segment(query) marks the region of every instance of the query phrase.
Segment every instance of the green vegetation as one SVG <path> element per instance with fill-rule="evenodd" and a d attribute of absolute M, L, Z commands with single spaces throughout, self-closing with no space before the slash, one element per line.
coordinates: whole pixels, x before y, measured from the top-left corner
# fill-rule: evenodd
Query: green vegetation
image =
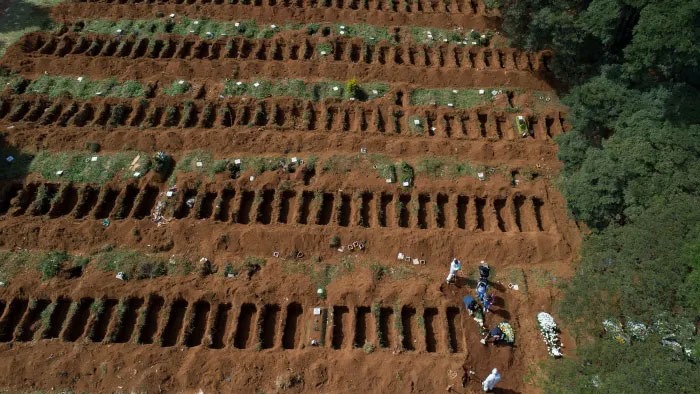
<path fill-rule="evenodd" d="M 132 81 L 119 82 L 113 78 L 102 80 L 91 80 L 86 77 L 69 77 L 42 75 L 27 86 L 26 93 L 31 93 L 47 95 L 51 98 L 62 96 L 67 96 L 78 99 L 88 99 L 95 96 L 106 97 L 117 97 L 130 98 L 143 97 L 145 94 L 145 88 L 140 82 Z"/>
<path fill-rule="evenodd" d="M 55 277 L 60 271 L 62 266 L 66 261 L 70 260 L 70 256 L 65 252 L 52 251 L 45 255 L 39 262 L 39 270 L 42 275 L 42 279 L 46 280 Z"/>
<path fill-rule="evenodd" d="M 55 310 L 57 303 L 58 302 L 54 301 L 45 308 L 40 314 L 40 319 L 42 330 L 42 336 L 47 332 L 51 330 L 52 326 L 51 322 L 51 318 Z"/>
<path fill-rule="evenodd" d="M 487 31 L 482 33 L 472 29 L 466 33 L 459 30 L 450 30 L 421 27 L 412 27 L 411 32 L 412 40 L 416 43 L 428 45 L 447 43 L 471 46 L 475 45 L 484 46 L 488 45 L 493 34 Z"/>
<path fill-rule="evenodd" d="M 143 20 L 112 20 L 98 19 L 83 21 L 86 25 L 79 31 L 101 34 L 120 35 L 134 35 L 138 37 L 150 37 L 163 34 L 190 35 L 196 35 L 206 39 L 212 39 L 224 37 L 271 38 L 278 34 L 286 32 L 292 32 L 299 34 L 315 35 L 322 31 L 332 29 L 337 36 L 358 37 L 363 39 L 369 44 L 375 44 L 381 41 L 388 41 L 393 44 L 397 43 L 385 27 L 363 24 L 348 25 L 311 23 L 307 24 L 290 23 L 282 25 L 259 24 L 254 20 L 244 20 L 236 22 L 226 22 L 203 19 L 197 20 L 183 17 L 176 20 L 167 18 Z"/>
<path fill-rule="evenodd" d="M 389 32 L 387 28 L 383 27 L 365 24 L 347 25 L 336 24 L 334 27 L 335 34 L 350 37 L 356 37 L 363 38 L 367 44 L 375 44 L 381 41 L 387 41 L 395 45 L 396 41 L 394 38 Z"/>
<path fill-rule="evenodd" d="M 279 169 L 282 167 L 281 163 L 287 163 L 287 159 L 280 157 L 248 157 L 241 159 L 241 169 L 245 171 L 246 170 L 251 170 L 255 176 L 262 174 L 267 171 L 274 171 Z"/>
<path fill-rule="evenodd" d="M 496 168 L 481 166 L 477 166 L 470 163 L 457 161 L 456 159 L 450 158 L 423 157 L 416 165 L 416 174 L 425 175 L 431 178 L 449 178 L 453 179 L 460 177 L 467 176 L 477 178 L 479 172 L 482 172 L 486 175 L 496 172 Z"/>
<path fill-rule="evenodd" d="M 49 15 L 50 7 L 62 1 L 60 0 L 18 0 L 4 3 L 7 8 L 2 10 L 0 14 L 0 58 L 4 55 L 7 48 L 25 34 L 38 30 L 51 28 L 52 22 Z"/>
<path fill-rule="evenodd" d="M 102 184 L 113 179 L 118 175 L 124 178 L 134 177 L 138 171 L 140 177 L 147 173 L 151 165 L 150 159 L 145 152 L 127 151 L 98 155 L 82 152 L 56 152 L 40 151 L 32 160 L 28 167 L 29 172 L 40 174 L 46 180 L 63 180 L 75 182 L 95 183 Z M 96 162 L 91 159 L 97 157 Z M 59 170 L 64 172 L 58 174 Z"/>
<path fill-rule="evenodd" d="M 82 31 L 100 34 L 110 34 L 135 35 L 139 37 L 149 37 L 161 34 L 194 35 L 211 39 L 226 36 L 234 36 L 250 38 L 270 38 L 280 32 L 294 30 L 302 30 L 303 26 L 296 24 L 287 24 L 282 26 L 260 25 L 253 20 L 247 20 L 236 22 L 223 22 L 208 20 L 197 20 L 184 17 L 177 20 L 167 18 L 144 20 L 113 20 L 97 19 L 84 21 L 85 25 Z"/>
<path fill-rule="evenodd" d="M 427 125 L 426 119 L 423 117 L 415 115 L 409 116 L 409 127 L 411 128 L 412 132 L 418 135 L 422 135 L 425 133 Z"/>
<path fill-rule="evenodd" d="M 447 89 L 415 89 L 410 92 L 409 99 L 411 105 L 429 105 L 448 106 L 456 108 L 468 109 L 489 103 L 493 100 L 493 96 L 492 91 L 495 89 L 483 89 L 485 93 L 479 94 L 480 90 L 473 90 L 465 89 L 461 90 Z M 499 89 L 494 90 L 499 91 Z"/>
<path fill-rule="evenodd" d="M 347 100 L 352 99 L 365 100 L 383 97 L 390 89 L 388 85 L 381 83 L 358 84 L 354 79 L 345 83 L 336 81 L 310 82 L 305 82 L 301 80 L 283 80 L 277 81 L 261 80 L 249 82 L 227 80 L 224 85 L 223 96 L 248 96 L 257 98 L 278 97 L 291 97 L 317 101 L 322 101 L 328 99 L 338 99 Z M 349 84 L 354 80 L 355 84 Z"/>
<path fill-rule="evenodd" d="M 178 160 L 174 170 L 175 173 L 180 172 L 196 172 L 211 177 L 217 173 L 225 172 L 227 160 L 214 160 L 210 152 L 198 150 L 189 152 L 179 160 Z"/>
<path fill-rule="evenodd" d="M 564 163 L 560 184 L 573 217 L 586 223 L 593 231 L 583 244 L 579 266 L 573 279 L 565 287 L 559 312 L 577 337 L 577 356 L 549 363 L 543 383 L 545 392 L 560 393 L 616 392 L 623 393 L 649 392 L 660 393 L 690 393 L 700 384 L 697 362 L 700 350 L 696 327 L 700 320 L 700 200 L 700 129 L 697 109 L 700 103 L 700 1 L 673 0 L 632 2 L 619 0 L 542 0 L 528 1 L 500 0 L 505 29 L 516 46 L 553 49 L 556 55 L 549 65 L 553 72 L 570 86 L 563 102 L 571 108 L 573 130 L 559 137 L 559 157 Z M 605 320 L 610 328 L 621 323 L 622 337 L 613 331 L 603 336 Z M 644 326 L 646 334 L 632 328 Z"/>
<path fill-rule="evenodd" d="M 398 174 L 400 182 L 404 185 L 412 186 L 414 181 L 414 170 L 407 162 L 403 161 L 399 165 L 398 170 Z"/>
<path fill-rule="evenodd" d="M 327 56 L 332 54 L 333 52 L 333 47 L 331 43 L 327 42 L 323 42 L 316 45 L 315 52 L 320 56 Z"/>
<path fill-rule="evenodd" d="M 186 93 L 191 90 L 191 85 L 189 82 L 182 80 L 176 80 L 171 84 L 163 89 L 163 93 L 170 96 L 175 96 L 182 95 Z"/>
<path fill-rule="evenodd" d="M 46 280 L 56 276 L 62 269 L 75 267 L 79 266 L 84 267 L 90 261 L 83 256 L 73 256 L 61 251 L 51 251 L 45 252 L 41 251 L 21 250 L 19 251 L 0 251 L 0 281 L 6 283 L 11 280 L 17 275 L 33 270 L 41 274 L 42 279 Z"/>
<path fill-rule="evenodd" d="M 319 288 L 324 290 L 323 295 L 319 294 L 320 298 L 325 298 L 326 294 L 325 289 L 335 279 L 354 272 L 357 264 L 361 264 L 367 268 L 373 263 L 369 261 L 364 261 L 358 262 L 356 256 L 350 255 L 341 258 L 339 262 L 323 262 L 320 257 L 314 256 L 307 260 L 287 260 L 284 264 L 283 269 L 286 273 L 303 275 L 308 276 L 317 289 Z"/>
<path fill-rule="evenodd" d="M 6 283 L 17 275 L 27 271 L 33 267 L 39 267 L 39 262 L 44 256 L 38 253 L 34 253 L 27 250 L 20 250 L 15 252 L 5 251 L 0 251 L 0 281 Z"/>
<path fill-rule="evenodd" d="M 117 249 L 107 246 L 93 255 L 92 256 L 96 268 L 106 272 L 123 272 L 127 279 L 149 279 L 167 275 L 188 275 L 193 271 L 194 267 L 193 263 L 189 260 L 183 257 L 177 256 L 173 256 L 168 259 L 162 256 L 158 255 L 145 254 L 137 251 L 122 249 Z"/>

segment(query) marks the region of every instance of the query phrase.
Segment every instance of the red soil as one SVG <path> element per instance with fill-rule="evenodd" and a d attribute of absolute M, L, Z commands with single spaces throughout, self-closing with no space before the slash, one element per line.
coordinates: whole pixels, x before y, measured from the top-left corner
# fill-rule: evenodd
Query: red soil
<path fill-rule="evenodd" d="M 134 56 L 91 56 L 75 48 L 77 36 L 34 32 L 9 49 L 1 64 L 32 79 L 46 72 L 100 78 L 135 79 L 160 87 L 182 77 L 201 88 L 185 98 L 147 97 L 143 113 L 137 112 L 140 100 L 94 98 L 89 101 L 0 92 L 0 123 L 6 144 L 28 152 L 84 149 L 85 142 L 96 141 L 108 152 L 129 148 L 153 152 L 163 149 L 179 160 L 190 150 L 202 149 L 219 158 L 241 155 L 316 155 L 355 154 L 362 148 L 413 163 L 424 156 L 455 157 L 462 161 L 505 168 L 484 182 L 473 178 L 433 179 L 421 174 L 410 189 L 387 183 L 372 170 L 356 169 L 342 175 L 319 172 L 306 180 L 301 171 L 286 173 L 267 172 L 250 181 L 247 172 L 234 181 L 221 174 L 210 180 L 179 173 L 175 198 L 162 196 L 169 186 L 151 174 L 139 180 L 64 187 L 48 182 L 48 189 L 62 192 L 54 201 L 37 201 L 33 186 L 47 183 L 36 174 L 0 184 L 0 250 L 62 249 L 74 254 L 91 254 L 108 245 L 168 257 L 209 258 L 218 272 L 209 276 L 187 275 L 121 282 L 90 263 L 83 273 L 41 281 L 34 270 L 18 275 L 0 293 L 0 386 L 14 391 L 70 387 L 73 391 L 223 392 L 275 392 L 299 377 L 290 392 L 439 392 L 450 386 L 458 393 L 480 392 L 480 383 L 494 366 L 502 371 L 501 393 L 538 392 L 526 379 L 548 355 L 534 318 L 539 311 L 551 311 L 559 292 L 554 285 L 570 276 L 580 243 L 579 228 L 567 218 L 565 202 L 551 182 L 560 167 L 553 138 L 567 130 L 566 109 L 537 101 L 533 90 L 551 91 L 544 64 L 548 55 L 493 48 L 475 50 L 473 65 L 465 48 L 460 63 L 448 59 L 441 67 L 434 50 L 428 67 L 424 58 L 395 64 L 396 48 L 385 63 L 353 61 L 347 50 L 341 59 L 322 58 L 273 60 L 272 43 L 303 44 L 298 37 L 250 41 L 256 49 L 266 45 L 264 59 L 213 56 L 226 42 L 191 41 L 209 56 L 152 58 L 133 52 Z M 64 3 L 53 10 L 56 17 L 67 22 L 94 17 L 152 17 L 156 11 L 199 17 L 228 15 L 265 22 L 362 22 L 391 25 L 492 27 L 498 15 L 486 16 L 482 2 L 458 2 L 464 11 L 406 12 L 353 10 L 349 0 L 325 8 L 278 1 L 278 5 Z M 367 102 L 330 101 L 315 103 L 287 98 L 254 99 L 218 98 L 222 79 L 235 77 L 240 78 L 358 79 L 396 84 L 385 98 Z M 449 286 L 443 284 L 451 257 L 461 257 L 468 275 L 485 259 L 495 270 L 492 287 L 498 301 L 486 324 L 507 320 L 516 328 L 516 347 L 481 346 L 477 324 L 467 316 L 460 299 L 474 290 L 473 275 Z M 469 88 L 494 86 L 515 90 L 511 105 L 529 118 L 535 132 L 532 138 L 517 137 L 504 94 L 492 104 L 466 110 L 396 103 L 396 93 L 419 87 Z M 205 125 L 200 116 L 207 105 L 243 112 L 262 104 L 283 114 L 253 125 L 217 118 Z M 142 128 L 142 116 L 159 108 L 175 107 L 182 112 L 185 99 L 192 101 L 197 122 Z M 266 256 L 267 264 L 251 276 L 223 277 L 225 263 L 242 261 L 245 256 Z M 107 107 L 122 104 L 132 111 L 116 128 L 102 122 Z M 409 131 L 411 114 L 435 119 L 436 131 L 417 135 Z M 318 298 L 319 274 L 325 263 L 341 272 L 326 288 L 327 298 Z M 401 130 L 377 128 L 375 117 L 402 110 Z M 541 171 L 538 178 L 514 186 L 506 172 L 536 167 Z M 311 108 L 320 120 L 315 127 L 301 126 L 294 108 Z M 172 220 L 160 226 L 148 219 L 160 199 L 167 202 L 164 215 Z M 340 252 L 328 242 L 336 234 L 344 245 L 362 241 L 364 249 Z M 55 300 L 50 331 L 41 327 L 40 312 Z M 108 315 L 91 311 L 88 306 L 93 299 L 106 299 Z M 398 251 L 427 262 L 417 266 L 395 259 Z M 116 321 L 117 300 L 126 300 L 123 319 Z M 85 123 L 73 117 L 82 110 L 93 114 Z M 27 112 L 13 115 L 12 110 L 26 100 Z M 62 105 L 57 115 L 42 112 L 54 104 Z M 378 347 L 370 353 L 361 350 L 365 340 Z M 462 388 L 463 367 L 474 372 Z M 373 273 L 377 263 L 385 267 L 381 280 Z M 402 44 L 402 57 L 417 45 Z M 326 308 L 321 317 L 313 315 L 313 307 Z M 185 209 L 188 197 L 195 197 L 195 206 Z M 520 285 L 518 292 L 507 287 L 512 281 Z M 323 346 L 310 346 L 312 339 L 323 341 Z M 355 41 L 337 41 L 350 49 Z M 102 225 L 103 217 L 112 219 L 108 228 Z M 565 352 L 572 342 L 564 335 Z M 483 62 L 488 50 L 493 61 Z M 476 3 L 477 15 L 468 10 Z"/>

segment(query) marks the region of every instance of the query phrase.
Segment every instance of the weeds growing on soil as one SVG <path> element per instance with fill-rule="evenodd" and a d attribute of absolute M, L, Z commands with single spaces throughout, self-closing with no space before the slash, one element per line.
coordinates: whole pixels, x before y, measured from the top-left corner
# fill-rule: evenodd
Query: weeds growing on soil
<path fill-rule="evenodd" d="M 441 89 L 415 89 L 410 92 L 409 97 L 410 104 L 418 106 L 425 105 L 450 106 L 455 108 L 468 109 L 489 103 L 494 99 L 490 89 L 484 89 L 484 93 L 480 95 L 479 90 L 463 90 Z"/>
<path fill-rule="evenodd" d="M 488 46 L 493 33 L 487 31 L 482 33 L 472 29 L 471 31 L 465 32 L 458 30 L 451 30 L 431 28 L 421 27 L 412 27 L 411 32 L 411 37 L 415 43 L 429 45 L 447 43 L 470 46 Z"/>
<path fill-rule="evenodd" d="M 52 329 L 51 318 L 56 307 L 57 303 L 55 301 L 50 304 L 41 312 L 40 317 L 42 332 L 45 333 Z"/>
<path fill-rule="evenodd" d="M 6 283 L 17 275 L 27 270 L 31 267 L 37 267 L 40 260 L 43 256 L 39 253 L 32 252 L 27 250 L 21 250 L 16 252 L 4 251 L 0 251 L 0 281 Z"/>
<path fill-rule="evenodd" d="M 190 90 L 192 86 L 189 82 L 182 80 L 176 80 L 169 85 L 163 89 L 163 93 L 170 96 L 175 96 L 182 95 L 186 93 Z"/>
<path fill-rule="evenodd" d="M 338 99 L 347 100 L 351 99 L 365 100 L 383 97 L 389 91 L 390 87 L 382 83 L 350 84 L 346 82 L 335 81 L 307 82 L 300 80 L 281 80 L 273 81 L 269 80 L 239 81 L 227 80 L 224 85 L 223 96 L 248 96 L 260 99 L 270 97 L 292 97 L 315 101 L 322 101 L 328 99 Z M 347 90 L 349 84 L 351 89 Z"/>
<path fill-rule="evenodd" d="M 46 254 L 39 262 L 39 270 L 42 275 L 42 279 L 46 280 L 56 276 L 60 271 L 62 266 L 66 261 L 70 260 L 70 256 L 65 252 L 53 251 Z"/>
<path fill-rule="evenodd" d="M 139 172 L 141 176 L 145 175 L 152 165 L 149 157 L 145 152 L 128 151 L 97 155 L 91 153 L 77 152 L 54 152 L 42 151 L 35 156 L 29 166 L 29 172 L 39 173 L 46 180 L 63 180 L 82 183 L 92 183 L 103 184 L 121 174 L 122 179 L 133 177 L 135 172 Z M 98 157 L 94 162 L 92 157 Z M 58 171 L 62 171 L 59 176 Z"/>
<path fill-rule="evenodd" d="M 482 172 L 486 173 L 489 168 L 482 166 L 475 166 L 469 163 L 463 162 L 459 162 L 454 159 L 442 159 L 434 157 L 423 157 L 418 163 L 416 167 L 416 171 L 418 174 L 425 175 L 431 178 L 451 178 L 453 179 L 462 176 L 468 176 L 476 178 L 478 173 Z"/>
<path fill-rule="evenodd" d="M 139 81 L 131 81 L 119 82 L 113 78 L 102 80 L 91 80 L 86 77 L 68 77 L 43 75 L 29 83 L 26 89 L 26 93 L 31 93 L 47 95 L 51 98 L 62 96 L 67 96 L 78 99 L 89 99 L 96 96 L 106 97 L 136 98 L 145 96 L 145 88 Z"/>
<path fill-rule="evenodd" d="M 182 257 L 172 257 L 168 260 L 160 256 L 144 254 L 136 251 L 107 247 L 94 255 L 93 258 L 98 269 L 108 272 L 123 272 L 127 278 L 144 279 L 150 279 L 166 275 L 172 275 L 177 274 L 186 275 L 192 272 L 193 266 L 189 260 Z"/>
<path fill-rule="evenodd" d="M 385 40 L 395 45 L 395 40 L 385 27 L 366 24 L 340 25 L 312 23 L 308 24 L 288 23 L 282 25 L 260 24 L 254 20 L 246 20 L 227 22 L 208 20 L 197 20 L 184 17 L 178 20 L 166 18 L 160 19 L 134 20 L 120 20 L 116 21 L 101 19 L 82 21 L 85 27 L 76 30 L 98 34 L 117 35 L 132 35 L 138 37 L 150 37 L 163 34 L 188 35 L 195 35 L 205 39 L 212 39 L 224 37 L 243 37 L 251 39 L 269 39 L 280 33 L 293 32 L 312 36 L 330 29 L 338 36 L 363 38 L 368 44 L 375 44 Z"/>

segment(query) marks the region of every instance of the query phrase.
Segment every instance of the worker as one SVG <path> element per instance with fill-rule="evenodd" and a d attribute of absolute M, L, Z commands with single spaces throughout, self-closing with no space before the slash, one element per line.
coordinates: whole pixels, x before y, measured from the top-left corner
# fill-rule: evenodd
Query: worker
<path fill-rule="evenodd" d="M 489 342 L 493 342 L 495 344 L 500 343 L 504 343 L 513 346 L 515 338 L 514 331 L 511 325 L 507 322 L 503 321 L 489 331 L 485 336 L 480 342 L 485 345 Z"/>
<path fill-rule="evenodd" d="M 465 296 L 463 299 L 465 307 L 467 310 L 470 316 L 471 316 L 475 313 L 481 308 L 478 303 L 473 297 L 469 296 Z"/>
<path fill-rule="evenodd" d="M 490 269 L 488 265 L 486 263 L 482 263 L 479 267 L 480 276 L 480 280 L 488 281 L 488 278 L 490 274 Z"/>
<path fill-rule="evenodd" d="M 461 263 L 457 258 L 453 258 L 450 265 L 450 270 L 448 275 L 446 281 L 449 284 L 456 280 L 456 276 L 458 271 L 461 270 Z"/>
<path fill-rule="evenodd" d="M 482 383 L 484 393 L 485 392 L 489 392 L 494 389 L 495 385 L 501 380 L 501 376 L 497 369 L 495 368 L 494 368 L 491 373 Z"/>
<path fill-rule="evenodd" d="M 480 280 L 478 281 L 476 290 L 478 299 L 483 302 L 485 297 L 488 290 L 488 282 L 485 280 Z"/>
<path fill-rule="evenodd" d="M 505 335 L 503 331 L 497 326 L 488 331 L 486 335 L 481 341 L 482 344 L 487 344 L 488 342 L 492 342 L 496 343 L 505 339 Z"/>
<path fill-rule="evenodd" d="M 482 300 L 484 313 L 485 312 L 489 312 L 490 310 L 490 306 L 492 306 L 494 298 L 495 297 L 491 294 L 486 294 Z"/>

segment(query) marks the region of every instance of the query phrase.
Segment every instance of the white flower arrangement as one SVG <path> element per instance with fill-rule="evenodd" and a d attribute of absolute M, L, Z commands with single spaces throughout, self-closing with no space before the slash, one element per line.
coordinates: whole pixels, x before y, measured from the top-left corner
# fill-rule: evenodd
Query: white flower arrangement
<path fill-rule="evenodd" d="M 538 325 L 550 355 L 557 358 L 562 357 L 561 346 L 558 328 L 552 316 L 545 312 L 539 312 L 537 316 Z"/>

